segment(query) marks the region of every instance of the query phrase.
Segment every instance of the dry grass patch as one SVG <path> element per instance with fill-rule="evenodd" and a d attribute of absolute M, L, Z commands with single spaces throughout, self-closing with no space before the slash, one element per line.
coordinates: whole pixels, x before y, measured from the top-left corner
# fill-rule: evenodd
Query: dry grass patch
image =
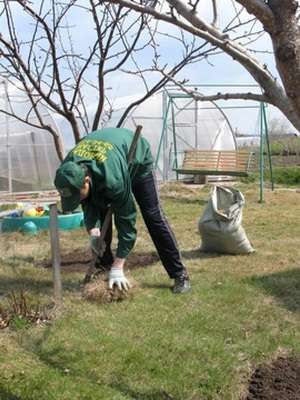
<path fill-rule="evenodd" d="M 8 327 L 15 329 L 20 329 L 27 327 L 31 324 L 43 324 L 48 323 L 51 319 L 52 307 L 48 306 L 42 305 L 38 302 L 32 300 L 25 291 L 21 289 L 22 290 L 16 291 L 11 291 L 6 297 L 6 305 L 2 300 L 2 304 L 0 304 L 0 329 L 4 329 Z"/>
<path fill-rule="evenodd" d="M 96 277 L 92 282 L 86 284 L 83 288 L 82 295 L 84 299 L 89 301 L 94 302 L 101 304 L 105 304 L 127 300 L 132 300 L 138 289 L 138 284 L 133 279 L 129 277 L 129 280 L 131 287 L 128 291 L 120 290 L 116 287 L 112 289 L 108 289 L 108 283 L 104 276 L 101 275 Z"/>

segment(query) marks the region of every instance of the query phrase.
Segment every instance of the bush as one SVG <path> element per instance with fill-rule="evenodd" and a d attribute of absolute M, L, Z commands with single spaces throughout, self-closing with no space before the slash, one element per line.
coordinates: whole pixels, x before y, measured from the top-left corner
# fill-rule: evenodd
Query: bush
<path fill-rule="evenodd" d="M 300 183 L 300 167 L 286 167 L 282 168 L 278 167 L 277 168 L 273 168 L 273 179 L 275 184 L 294 185 L 299 185 Z M 251 183 L 255 182 L 259 180 L 259 172 L 255 172 L 246 177 L 241 178 L 241 182 L 246 183 Z M 265 180 L 270 180 L 270 171 L 266 169 L 265 174 Z"/>
<path fill-rule="evenodd" d="M 286 146 L 282 143 L 278 142 L 271 142 L 270 145 L 270 151 L 271 155 L 280 155 L 284 154 L 286 150 Z"/>
<path fill-rule="evenodd" d="M 295 155 L 300 154 L 300 139 L 299 137 L 295 137 L 279 138 L 277 139 L 270 137 L 270 151 L 271 155 Z"/>
<path fill-rule="evenodd" d="M 292 155 L 300 155 L 300 137 L 276 137 L 269 136 L 270 142 L 270 154 L 276 156 L 281 155 L 285 156 Z M 259 145 L 254 146 L 244 146 L 240 147 L 240 150 L 250 151 L 254 151 L 258 156 L 260 151 Z M 265 143 L 264 150 L 264 154 L 267 154 L 267 146 Z"/>
<path fill-rule="evenodd" d="M 243 177 L 241 178 L 241 182 L 246 183 L 244 184 L 252 183 L 256 182 L 259 178 L 259 173 L 257 172 L 253 172 L 255 173 L 252 173 L 248 176 L 247 177 Z"/>
<path fill-rule="evenodd" d="M 274 168 L 273 171 L 273 175 L 274 183 L 280 184 L 291 185 L 299 185 L 300 183 L 300 167 L 290 167 L 286 168 Z M 266 179 L 270 179 L 270 172 L 266 170 Z"/>

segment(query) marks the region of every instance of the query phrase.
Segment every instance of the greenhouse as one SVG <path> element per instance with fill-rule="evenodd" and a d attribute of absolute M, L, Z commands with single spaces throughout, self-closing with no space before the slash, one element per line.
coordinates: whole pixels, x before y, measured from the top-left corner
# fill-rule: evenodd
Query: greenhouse
<path fill-rule="evenodd" d="M 238 150 L 237 140 L 232 124 L 232 109 L 242 115 L 240 108 L 246 108 L 245 106 L 237 107 L 221 107 L 214 102 L 198 101 L 174 86 L 167 86 L 161 91 L 152 96 L 132 110 L 125 120 L 123 126 L 133 130 L 139 125 L 143 126 L 142 134 L 149 142 L 151 146 L 158 180 L 163 181 L 192 178 L 184 174 L 180 175 L 176 172 L 183 162 L 184 154 L 190 150 L 196 150 L 212 152 L 223 151 L 234 152 Z M 50 190 L 54 188 L 53 183 L 55 172 L 60 162 L 56 152 L 52 136 L 48 131 L 33 126 L 38 124 L 32 111 L 30 102 L 26 94 L 2 81 L 0 88 L 0 108 L 18 115 L 19 119 L 0 112 L 0 123 L 2 128 L 0 132 L 0 192 L 17 192 Z M 128 106 L 140 96 L 136 95 L 117 99 L 114 104 L 114 111 L 112 117 L 106 126 L 115 126 Z M 51 125 L 59 132 L 54 119 L 46 107 L 39 104 L 39 112 L 47 124 Z M 253 121 L 257 120 L 259 105 L 255 104 L 247 108 L 247 114 L 252 111 Z M 220 180 L 228 177 L 223 175 L 217 177 L 207 174 L 206 179 Z M 29 116 L 30 125 L 19 120 L 24 119 Z M 256 128 L 247 126 L 249 130 L 254 132 Z"/>
<path fill-rule="evenodd" d="M 134 109 L 125 121 L 124 126 L 133 130 L 138 125 L 142 125 L 143 129 L 142 133 L 150 143 L 155 160 L 158 179 L 165 181 L 177 178 L 173 167 L 181 164 L 185 150 L 193 149 L 210 150 L 237 150 L 237 144 L 233 130 L 228 119 L 222 110 L 215 104 L 211 102 L 206 102 L 196 101 L 174 87 L 170 87 L 156 94 Z M 117 111 L 121 115 L 122 108 Z"/>
<path fill-rule="evenodd" d="M 37 118 L 33 114 L 29 100 L 25 93 L 23 93 L 12 85 L 8 85 L 7 81 L 2 81 L 0 85 L 0 108 L 19 117 L 19 120 L 5 113 L 0 113 L 0 192 L 17 192 L 53 189 L 53 181 L 56 169 L 59 164 L 59 160 L 54 145 L 53 139 L 49 132 L 38 128 L 33 125 L 37 124 Z M 47 109 L 39 105 L 39 112 L 45 123 L 50 125 L 55 126 L 55 122 Z M 27 116 L 31 125 L 22 122 Z"/>

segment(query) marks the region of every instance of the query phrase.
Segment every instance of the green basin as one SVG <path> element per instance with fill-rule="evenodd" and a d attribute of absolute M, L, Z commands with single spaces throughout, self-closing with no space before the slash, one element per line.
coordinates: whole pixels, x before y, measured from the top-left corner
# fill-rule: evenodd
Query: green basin
<path fill-rule="evenodd" d="M 6 232 L 21 231 L 25 232 L 27 226 L 33 226 L 34 223 L 37 231 L 42 230 L 49 229 L 49 222 L 50 218 L 47 214 L 47 216 L 35 217 L 11 217 L 7 216 L 2 219 L 2 224 L 1 228 L 2 232 Z M 60 230 L 70 230 L 75 229 L 80 227 L 84 225 L 83 218 L 83 212 L 75 212 L 70 214 L 58 215 L 58 225 Z M 28 224 L 29 221 L 32 224 Z"/>

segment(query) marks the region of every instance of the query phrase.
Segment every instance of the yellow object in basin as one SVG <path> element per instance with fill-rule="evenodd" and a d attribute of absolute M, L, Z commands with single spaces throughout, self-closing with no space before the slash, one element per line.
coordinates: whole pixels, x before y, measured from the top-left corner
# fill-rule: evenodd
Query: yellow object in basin
<path fill-rule="evenodd" d="M 38 215 L 36 209 L 34 208 L 30 208 L 25 210 L 24 209 L 23 216 L 30 217 L 34 217 Z"/>

